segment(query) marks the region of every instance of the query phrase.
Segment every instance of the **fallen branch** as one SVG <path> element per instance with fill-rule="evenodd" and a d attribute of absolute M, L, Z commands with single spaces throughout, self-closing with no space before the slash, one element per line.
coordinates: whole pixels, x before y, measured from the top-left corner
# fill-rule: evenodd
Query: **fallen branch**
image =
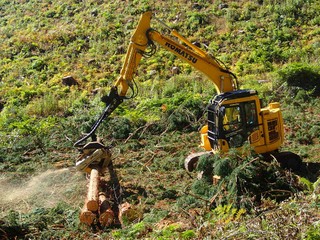
<path fill-rule="evenodd" d="M 210 201 L 199 196 L 190 192 L 188 192 L 184 191 L 183 193 L 191 196 L 203 201 L 210 204 Z"/>

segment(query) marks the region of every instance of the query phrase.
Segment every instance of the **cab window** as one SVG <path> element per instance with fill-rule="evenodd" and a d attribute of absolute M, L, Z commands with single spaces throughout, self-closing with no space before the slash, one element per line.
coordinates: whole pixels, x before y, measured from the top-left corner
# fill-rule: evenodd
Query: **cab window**
<path fill-rule="evenodd" d="M 244 107 L 245 111 L 245 115 L 246 123 L 247 126 L 253 126 L 257 125 L 257 118 L 256 105 L 254 101 L 250 102 L 245 103 Z"/>
<path fill-rule="evenodd" d="M 237 103 L 237 105 L 232 105 L 225 107 L 223 115 L 223 130 L 229 132 L 237 130 L 241 127 L 242 122 L 241 121 L 241 114 L 240 107 Z"/>

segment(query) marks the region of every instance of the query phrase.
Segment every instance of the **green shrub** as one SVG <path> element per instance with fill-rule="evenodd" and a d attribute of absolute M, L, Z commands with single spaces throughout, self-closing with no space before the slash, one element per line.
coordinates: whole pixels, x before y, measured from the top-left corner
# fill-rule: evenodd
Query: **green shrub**
<path fill-rule="evenodd" d="M 15 211 L 10 211 L 8 215 L 3 223 L 1 227 L 0 238 L 8 235 L 10 239 L 34 239 L 35 234 L 40 239 L 47 239 L 49 238 L 60 239 L 65 237 L 65 232 L 64 228 L 54 229 L 54 226 L 58 225 L 70 228 L 73 232 L 77 232 L 79 223 L 78 216 L 80 211 L 71 209 L 66 203 L 59 202 L 56 207 L 50 209 L 41 207 L 32 209 L 29 213 L 19 213 Z"/>
<path fill-rule="evenodd" d="M 277 72 L 279 76 L 279 84 L 284 83 L 288 86 L 292 88 L 295 87 L 306 90 L 307 91 L 313 91 L 314 96 L 320 96 L 320 70 L 318 67 L 314 67 L 310 65 L 302 63 L 291 63 L 293 64 L 289 64 Z"/>
<path fill-rule="evenodd" d="M 286 98 L 285 107 L 287 111 L 283 111 L 283 117 L 286 124 L 287 129 L 286 134 L 286 138 L 290 143 L 295 142 L 300 144 L 299 151 L 301 148 L 301 144 L 309 145 L 317 142 L 320 135 L 320 124 L 318 115 L 319 111 L 317 107 L 319 104 L 319 99 L 317 98 L 312 99 L 309 95 L 302 94 L 301 92 L 305 92 L 304 90 L 300 90 L 295 98 Z M 291 105 L 286 105 L 289 103 Z M 303 99 L 300 97 L 303 96 Z"/>
<path fill-rule="evenodd" d="M 319 240 L 320 238 L 320 225 L 318 221 L 317 223 L 316 223 L 312 226 L 309 227 L 304 238 L 306 240 Z"/>
<path fill-rule="evenodd" d="M 194 30 L 198 29 L 202 27 L 208 23 L 208 17 L 204 14 L 200 12 L 194 12 L 192 13 L 188 13 L 187 19 L 188 19 L 186 23 L 188 29 Z"/>
<path fill-rule="evenodd" d="M 214 165 L 214 174 L 219 176 L 223 178 L 231 174 L 232 170 L 231 162 L 229 158 L 222 158 L 220 161 L 216 161 Z"/>
<path fill-rule="evenodd" d="M 176 205 L 180 208 L 183 209 L 188 209 L 197 208 L 203 206 L 203 202 L 195 197 L 187 195 L 184 195 L 177 199 Z"/>
<path fill-rule="evenodd" d="M 128 137 L 132 131 L 132 124 L 130 120 L 124 117 L 118 117 L 112 119 L 107 123 L 109 126 L 112 136 L 116 139 L 124 139 Z"/>
<path fill-rule="evenodd" d="M 184 239 L 192 239 L 196 238 L 196 232 L 193 230 L 187 230 L 183 232 L 182 231 L 181 238 Z"/>
<path fill-rule="evenodd" d="M 181 107 L 174 110 L 168 111 L 167 111 L 164 117 L 163 118 L 164 124 L 166 121 L 168 128 L 168 130 L 171 131 L 177 130 L 181 131 L 183 130 L 192 124 L 195 120 L 193 115 L 191 112 L 184 108 Z"/>

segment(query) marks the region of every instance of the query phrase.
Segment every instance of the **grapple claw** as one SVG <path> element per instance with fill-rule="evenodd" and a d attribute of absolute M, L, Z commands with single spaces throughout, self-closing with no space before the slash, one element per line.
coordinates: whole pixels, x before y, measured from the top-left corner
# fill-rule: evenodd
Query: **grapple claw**
<path fill-rule="evenodd" d="M 212 152 L 210 151 L 205 151 L 207 152 L 203 152 L 193 153 L 187 156 L 185 160 L 184 165 L 185 169 L 189 172 L 191 172 L 195 169 L 196 169 L 198 161 L 200 156 L 212 154 Z"/>

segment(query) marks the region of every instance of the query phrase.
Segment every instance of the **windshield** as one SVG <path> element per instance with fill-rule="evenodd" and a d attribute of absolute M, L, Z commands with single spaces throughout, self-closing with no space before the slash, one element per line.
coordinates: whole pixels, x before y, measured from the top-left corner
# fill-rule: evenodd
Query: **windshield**
<path fill-rule="evenodd" d="M 242 122 L 241 121 L 241 116 L 240 107 L 237 103 L 236 105 L 230 105 L 222 108 L 223 124 L 223 129 L 225 132 L 229 132 L 238 130 L 241 126 Z"/>

